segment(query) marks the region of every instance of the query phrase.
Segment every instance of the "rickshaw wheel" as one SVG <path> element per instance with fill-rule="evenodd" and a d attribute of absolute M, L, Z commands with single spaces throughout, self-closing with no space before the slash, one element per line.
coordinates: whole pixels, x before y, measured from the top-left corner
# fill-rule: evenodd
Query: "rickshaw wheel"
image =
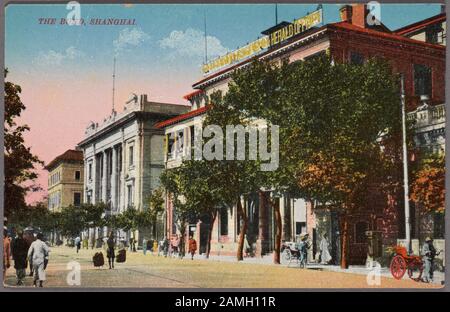
<path fill-rule="evenodd" d="M 282 256 L 283 260 L 288 261 L 290 260 L 292 256 L 290 250 L 287 248 L 286 247 L 283 251 L 283 255 Z"/>
<path fill-rule="evenodd" d="M 390 268 L 391 273 L 394 278 L 398 280 L 402 279 L 407 269 L 407 265 L 405 259 L 399 255 L 395 255 L 391 261 Z"/>

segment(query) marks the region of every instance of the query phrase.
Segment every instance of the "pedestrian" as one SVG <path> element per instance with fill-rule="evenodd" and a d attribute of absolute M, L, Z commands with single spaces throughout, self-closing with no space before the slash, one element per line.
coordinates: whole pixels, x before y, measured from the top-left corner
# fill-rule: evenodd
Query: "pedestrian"
<path fill-rule="evenodd" d="M 167 255 L 169 251 L 169 246 L 170 244 L 168 239 L 166 238 L 168 237 L 165 237 L 163 243 L 163 251 L 164 257 L 167 257 Z"/>
<path fill-rule="evenodd" d="M 321 264 L 328 264 L 331 260 L 332 258 L 329 251 L 329 244 L 327 238 L 327 233 L 324 233 L 321 241 L 319 247 L 320 250 Z"/>
<path fill-rule="evenodd" d="M 158 256 L 159 256 L 159 247 L 158 249 L 159 245 L 158 242 L 155 238 L 155 240 L 153 240 L 152 253 L 153 256 L 156 251 Z"/>
<path fill-rule="evenodd" d="M 300 241 L 298 245 L 297 244 L 297 248 L 299 252 L 299 263 L 301 268 L 305 268 L 307 263 L 307 251 L 310 247 L 310 245 L 308 243 L 309 234 L 305 234 L 300 236 Z"/>
<path fill-rule="evenodd" d="M 115 250 L 115 244 L 113 232 L 110 232 L 110 234 L 107 240 L 107 255 L 109 267 L 109 269 L 114 269 Z"/>
<path fill-rule="evenodd" d="M 75 239 L 75 245 L 77 254 L 81 248 L 81 240 L 79 236 L 78 235 Z"/>
<path fill-rule="evenodd" d="M 22 286 L 26 275 L 26 269 L 28 264 L 27 261 L 27 257 L 29 246 L 27 242 L 23 237 L 23 231 L 19 230 L 17 232 L 17 237 L 13 241 L 11 247 L 12 256 L 14 260 L 14 267 L 16 270 L 17 286 Z"/>
<path fill-rule="evenodd" d="M 174 257 L 179 254 L 179 246 L 180 240 L 178 235 L 176 235 L 174 239 L 172 241 L 172 256 Z"/>
<path fill-rule="evenodd" d="M 10 241 L 10 237 L 9 239 L 7 229 L 4 228 L 3 248 L 3 282 L 5 281 L 6 271 L 10 266 L 11 250 Z"/>
<path fill-rule="evenodd" d="M 191 255 L 191 260 L 193 260 L 193 258 L 196 252 L 197 248 L 197 243 L 193 236 L 190 236 L 188 244 L 188 250 Z"/>
<path fill-rule="evenodd" d="M 427 237 L 423 246 L 422 247 L 422 251 L 423 259 L 425 264 L 423 282 L 429 283 L 433 281 L 434 269 L 434 258 L 441 253 L 439 252 L 441 251 L 437 252 L 433 244 L 433 241 L 431 237 Z"/>
<path fill-rule="evenodd" d="M 38 287 L 37 283 L 39 280 L 39 287 L 43 287 L 43 283 L 46 279 L 45 271 L 48 261 L 49 255 L 49 251 L 50 251 L 48 247 L 43 240 L 43 234 L 38 232 L 37 238 L 31 245 L 28 251 L 28 257 L 33 263 L 33 269 L 34 273 L 33 286 Z"/>
<path fill-rule="evenodd" d="M 147 241 L 145 237 L 143 239 L 142 247 L 144 256 L 146 255 L 147 249 Z"/>
<path fill-rule="evenodd" d="M 89 249 L 88 244 L 89 246 L 88 238 L 85 237 L 83 240 L 83 249 Z"/>

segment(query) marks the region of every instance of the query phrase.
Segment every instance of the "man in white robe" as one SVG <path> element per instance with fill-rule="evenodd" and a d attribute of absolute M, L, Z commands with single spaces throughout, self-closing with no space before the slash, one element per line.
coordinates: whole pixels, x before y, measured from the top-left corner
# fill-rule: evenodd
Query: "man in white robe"
<path fill-rule="evenodd" d="M 28 251 L 28 258 L 33 264 L 34 278 L 33 285 L 37 287 L 37 283 L 39 280 L 39 287 L 43 287 L 43 283 L 46 279 L 45 271 L 46 267 L 46 263 L 48 260 L 49 252 L 49 248 L 43 241 L 43 234 L 39 233 L 36 240 L 32 243 Z"/>
<path fill-rule="evenodd" d="M 322 238 L 319 248 L 321 253 L 321 264 L 328 264 L 329 262 L 332 258 L 331 256 L 328 248 L 329 244 L 327 240 L 327 234 L 325 233 Z"/>

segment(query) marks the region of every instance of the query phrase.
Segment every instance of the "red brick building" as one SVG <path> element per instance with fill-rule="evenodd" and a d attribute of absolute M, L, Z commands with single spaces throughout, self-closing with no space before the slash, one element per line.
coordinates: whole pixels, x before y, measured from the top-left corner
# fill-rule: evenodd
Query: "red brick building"
<path fill-rule="evenodd" d="M 368 13 L 366 5 L 346 5 L 341 8 L 341 21 L 320 26 L 313 26 L 298 33 L 240 61 L 233 62 L 213 72 L 208 72 L 205 77 L 193 84 L 195 91 L 187 96 L 192 104 L 192 112 L 179 116 L 160 125 L 168 134 L 182 130 L 184 139 L 190 137 L 189 131 L 193 116 L 201 118 L 209 95 L 216 90 L 227 91 L 230 75 L 234 69 L 246 67 L 255 58 L 277 62 L 284 60 L 291 62 L 307 59 L 321 53 L 329 53 L 334 61 L 341 62 L 364 63 L 368 58 L 377 57 L 385 58 L 392 66 L 393 71 L 404 75 L 408 109 L 416 108 L 425 98 L 431 105 L 445 103 L 445 46 L 411 37 L 407 27 L 395 32 L 391 31 L 380 22 L 368 26 L 366 17 Z M 364 232 L 370 230 L 381 232 L 384 247 L 393 244 L 404 232 L 403 208 L 402 203 L 395 200 L 395 196 L 388 198 L 380 198 L 374 190 L 368 194 L 368 206 L 364 213 L 352 216 L 350 232 L 351 263 L 363 263 L 367 255 L 367 240 Z M 314 261 L 319 239 L 324 232 L 328 233 L 332 241 L 332 256 L 338 260 L 340 256 L 339 220 L 337 216 L 328 211 L 305 201 L 293 208 L 291 200 L 301 200 L 288 197 L 280 200 L 283 222 L 283 239 L 293 241 L 298 233 L 304 231 L 302 222 L 306 223 L 306 230 L 313 239 L 313 249 L 309 259 Z M 255 241 L 258 255 L 272 252 L 275 232 L 273 211 L 261 199 L 250 203 L 244 203 L 247 209 L 257 206 L 256 218 L 250 226 L 255 228 Z M 217 248 L 211 251 L 234 254 L 239 230 L 235 210 L 227 216 L 223 216 L 215 221 L 213 244 L 217 243 Z M 422 24 L 442 23 L 446 16 L 441 14 L 438 18 L 426 20 L 415 24 L 411 29 L 417 32 Z M 227 235 L 221 235 L 221 222 L 228 222 Z M 276 31 L 289 26 L 285 21 L 269 30 Z M 295 209 L 301 209 L 301 222 L 294 221 Z M 167 226 L 169 235 L 174 233 L 170 221 Z M 168 217 L 173 214 L 172 208 L 169 202 L 167 213 Z M 166 165 L 172 166 L 174 162 L 166 159 Z M 188 148 L 189 142 L 185 141 L 184 148 Z M 293 226 L 291 222 L 300 223 L 298 231 L 297 223 Z"/>

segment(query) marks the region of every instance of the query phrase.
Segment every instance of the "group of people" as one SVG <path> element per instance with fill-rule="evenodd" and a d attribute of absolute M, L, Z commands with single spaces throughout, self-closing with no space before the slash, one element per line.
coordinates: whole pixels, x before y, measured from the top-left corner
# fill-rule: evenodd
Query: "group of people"
<path fill-rule="evenodd" d="M 295 246 L 298 252 L 298 258 L 300 267 L 305 268 L 307 263 L 307 259 L 308 251 L 311 248 L 312 244 L 309 239 L 309 234 L 306 233 L 301 235 L 298 241 Z M 329 249 L 328 234 L 324 233 L 320 242 L 319 247 L 319 255 L 320 263 L 324 265 L 329 264 L 332 259 Z"/>
<path fill-rule="evenodd" d="M 157 248 L 158 256 L 162 255 L 165 257 L 169 256 L 170 257 L 178 257 L 182 258 L 184 256 L 181 250 L 181 236 L 177 235 L 170 240 L 166 237 L 160 241 Z M 192 261 L 197 250 L 197 243 L 193 236 L 190 236 L 188 242 L 188 253 L 191 257 Z M 154 240 L 152 253 L 156 251 L 156 241 Z M 144 250 L 144 255 L 146 252 Z"/>
<path fill-rule="evenodd" d="M 8 231 L 4 228 L 3 251 L 3 283 L 6 275 L 6 270 L 10 268 L 11 264 L 11 257 L 14 261 L 14 267 L 16 271 L 17 282 L 16 286 L 23 286 L 27 267 L 30 262 L 30 276 L 33 276 L 33 285 L 37 287 L 43 287 L 43 283 L 46 279 L 45 271 L 48 263 L 50 249 L 44 241 L 44 237 L 42 233 L 37 234 L 34 241 L 30 244 L 28 240 L 25 239 L 23 231 L 18 230 L 15 237 L 12 239 L 8 235 Z"/>

